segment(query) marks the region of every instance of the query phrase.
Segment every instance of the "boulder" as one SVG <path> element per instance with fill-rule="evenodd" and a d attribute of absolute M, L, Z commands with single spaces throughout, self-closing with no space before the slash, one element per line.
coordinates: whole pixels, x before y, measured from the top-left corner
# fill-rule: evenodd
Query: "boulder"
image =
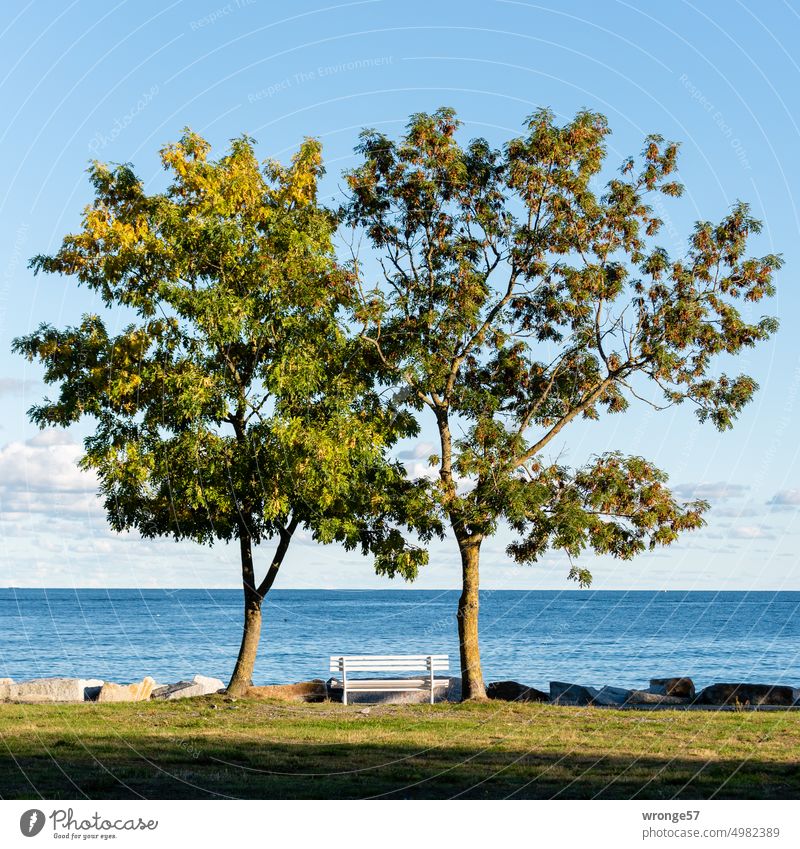
<path fill-rule="evenodd" d="M 84 688 L 84 697 L 86 701 L 97 701 L 104 682 L 100 682 Z"/>
<path fill-rule="evenodd" d="M 8 700 L 11 696 L 11 691 L 14 684 L 13 679 L 9 678 L 0 678 L 0 700 Z"/>
<path fill-rule="evenodd" d="M 599 691 L 595 688 L 561 682 L 550 681 L 550 701 L 555 704 L 581 706 L 586 706 L 595 704 L 595 700 Z"/>
<path fill-rule="evenodd" d="M 152 691 L 150 698 L 153 699 L 170 700 L 201 695 L 200 688 L 188 681 L 181 681 L 172 684 L 155 687 Z"/>
<path fill-rule="evenodd" d="M 600 706 L 605 706 L 609 707 L 616 706 L 623 706 L 628 703 L 632 691 L 622 688 L 605 685 L 601 688 L 594 697 L 593 704 Z"/>
<path fill-rule="evenodd" d="M 226 686 L 221 679 L 200 675 L 194 675 L 190 682 L 194 685 L 201 687 L 203 691 L 201 695 L 209 695 L 217 693 L 221 690 L 225 690 Z"/>
<path fill-rule="evenodd" d="M 82 702 L 91 698 L 104 683 L 99 679 L 89 679 L 58 677 L 56 678 L 43 678 L 24 681 L 17 684 L 9 683 L 6 698 L 16 701 L 25 702 Z"/>
<path fill-rule="evenodd" d="M 532 702 L 545 702 L 549 701 L 549 695 L 539 690 L 519 683 L 514 681 L 500 681 L 487 684 L 486 688 L 487 696 L 491 699 L 509 701 Z"/>
<path fill-rule="evenodd" d="M 428 688 L 419 690 L 397 691 L 392 690 L 360 692 L 348 691 L 348 704 L 412 704 L 429 703 L 430 697 Z M 435 679 L 446 683 L 437 683 L 434 690 L 434 702 L 457 702 L 461 700 L 461 679 L 457 678 Z M 342 683 L 337 678 L 330 678 L 326 683 L 328 698 L 333 701 L 342 702 Z M 411 680 L 420 680 L 417 676 Z"/>
<path fill-rule="evenodd" d="M 157 699 L 172 700 L 182 698 L 201 696 L 213 694 L 225 689 L 224 683 L 219 679 L 199 675 L 195 675 L 191 681 L 182 681 L 168 685 L 154 688 L 150 698 Z"/>
<path fill-rule="evenodd" d="M 118 684 L 111 682 L 104 682 L 96 700 L 103 703 L 112 702 L 127 702 L 148 700 L 157 684 L 151 677 L 147 676 L 140 682 L 136 682 L 125 685 Z"/>
<path fill-rule="evenodd" d="M 449 678 L 448 686 L 441 698 L 442 701 L 456 703 L 461 702 L 462 696 L 462 679 L 458 676 L 454 676 Z M 435 700 L 439 701 L 439 694 L 438 691 L 435 695 Z"/>
<path fill-rule="evenodd" d="M 691 678 L 687 677 L 672 677 L 668 678 L 658 678 L 650 679 L 650 683 L 649 692 L 659 695 L 674 696 L 691 699 L 695 698 L 695 686 Z"/>
<path fill-rule="evenodd" d="M 608 686 L 603 686 L 594 697 L 593 704 L 597 706 L 614 707 L 620 707 L 634 705 L 659 704 L 687 704 L 689 700 L 681 697 L 664 695 L 642 690 L 628 690 L 623 688 Z"/>
<path fill-rule="evenodd" d="M 690 702 L 688 698 L 672 695 L 663 694 L 647 690 L 631 690 L 627 703 L 631 705 L 661 704 L 664 705 L 684 705 Z"/>
<path fill-rule="evenodd" d="M 258 699 L 275 699 L 285 701 L 310 702 L 320 702 L 325 701 L 328 695 L 325 682 L 320 679 L 301 682 L 293 684 L 250 687 L 246 693 L 246 697 Z"/>
<path fill-rule="evenodd" d="M 761 684 L 739 683 L 716 683 L 703 689 L 696 698 L 696 703 L 712 705 L 763 705 L 790 706 L 796 702 L 794 689 L 788 686 Z"/>

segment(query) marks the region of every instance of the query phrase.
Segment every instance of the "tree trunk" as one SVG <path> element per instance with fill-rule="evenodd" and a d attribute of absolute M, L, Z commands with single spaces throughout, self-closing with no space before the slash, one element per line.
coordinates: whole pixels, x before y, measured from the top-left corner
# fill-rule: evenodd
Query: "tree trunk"
<path fill-rule="evenodd" d="M 460 650 L 462 685 L 462 700 L 487 700 L 481 667 L 478 624 L 479 616 L 479 570 L 480 540 L 458 540 L 462 562 L 462 592 L 459 599 L 457 616 Z"/>
<path fill-rule="evenodd" d="M 227 688 L 228 694 L 242 696 L 252 684 L 252 678 L 261 632 L 262 615 L 261 610 L 263 594 L 255 588 L 252 542 L 249 534 L 243 527 L 240 531 L 240 546 L 244 601 L 244 619 L 242 641 L 233 674 Z"/>
<path fill-rule="evenodd" d="M 286 527 L 279 530 L 279 542 L 271 564 L 263 581 L 256 588 L 251 538 L 246 526 L 242 525 L 239 532 L 244 600 L 244 620 L 242 640 L 235 668 L 226 691 L 232 695 L 243 695 L 252 684 L 253 671 L 260 639 L 262 620 L 262 602 L 274 583 L 286 554 L 293 534 L 300 521 L 294 516 Z"/>
<path fill-rule="evenodd" d="M 260 638 L 262 621 L 262 599 L 257 592 L 250 590 L 245 586 L 244 618 L 243 633 L 239 652 L 233 674 L 227 688 L 228 695 L 243 696 L 252 683 L 252 677 Z"/>
<path fill-rule="evenodd" d="M 448 497 L 447 509 L 460 551 L 462 563 L 462 591 L 458 605 L 457 616 L 460 650 L 462 689 L 462 700 L 487 700 L 481 668 L 478 635 L 479 593 L 479 559 L 482 536 L 475 534 L 470 534 L 460 514 L 452 508 L 458 493 L 452 470 L 452 438 L 449 426 L 449 409 L 445 404 L 435 409 L 441 444 L 440 478 Z"/>

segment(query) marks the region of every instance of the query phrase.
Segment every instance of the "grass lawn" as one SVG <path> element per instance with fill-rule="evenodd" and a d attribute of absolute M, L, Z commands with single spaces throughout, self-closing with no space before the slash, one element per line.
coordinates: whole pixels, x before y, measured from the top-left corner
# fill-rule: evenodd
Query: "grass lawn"
<path fill-rule="evenodd" d="M 800 798 L 800 712 L 749 712 L 627 711 L 494 702 L 462 705 L 374 706 L 365 714 L 361 705 L 276 703 L 215 696 L 177 701 L 122 704 L 46 705 L 0 704 L 0 798 L 362 798 L 366 797 L 435 798 Z"/>

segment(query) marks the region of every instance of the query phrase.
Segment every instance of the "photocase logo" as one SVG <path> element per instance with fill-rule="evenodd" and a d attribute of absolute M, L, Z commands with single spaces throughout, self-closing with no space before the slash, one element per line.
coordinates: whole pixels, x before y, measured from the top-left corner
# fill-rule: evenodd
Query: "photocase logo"
<path fill-rule="evenodd" d="M 46 819 L 44 814 L 41 810 L 35 809 L 30 809 L 22 814 L 20 821 L 20 829 L 23 835 L 30 837 L 38 835 L 44 827 Z"/>

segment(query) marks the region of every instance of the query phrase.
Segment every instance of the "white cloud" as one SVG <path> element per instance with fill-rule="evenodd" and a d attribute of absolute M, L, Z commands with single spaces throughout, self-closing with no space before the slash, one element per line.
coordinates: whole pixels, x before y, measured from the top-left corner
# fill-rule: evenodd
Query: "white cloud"
<path fill-rule="evenodd" d="M 73 446 L 77 445 L 76 441 L 71 437 L 69 433 L 63 430 L 55 428 L 49 428 L 39 432 L 24 443 L 26 445 L 38 448 L 65 445 Z"/>
<path fill-rule="evenodd" d="M 415 480 L 425 478 L 432 480 L 438 478 L 438 471 L 425 462 L 413 462 L 405 461 L 405 465 L 407 473 L 410 479 Z"/>
<path fill-rule="evenodd" d="M 711 517 L 741 518 L 757 516 L 762 515 L 766 512 L 762 504 L 751 502 L 738 505 L 732 505 L 724 507 L 714 507 L 711 512 Z"/>
<path fill-rule="evenodd" d="M 733 527 L 730 534 L 733 538 L 746 540 L 755 539 L 763 539 L 772 538 L 773 535 L 770 533 L 769 529 L 759 525 L 742 525 Z"/>
<path fill-rule="evenodd" d="M 723 501 L 744 496 L 750 490 L 748 486 L 719 481 L 714 483 L 688 483 L 680 484 L 673 488 L 673 492 L 678 496 L 689 499 L 700 499 L 714 501 Z"/>
<path fill-rule="evenodd" d="M 66 432 L 58 430 L 45 430 L 26 441 L 13 441 L 0 448 L 0 509 L 5 519 L 39 513 L 55 516 L 88 516 L 99 512 L 96 476 L 92 473 L 81 471 L 76 464 L 83 450 Z"/>
<path fill-rule="evenodd" d="M 21 396 L 29 389 L 39 385 L 39 381 L 6 377 L 0 379 L 0 398 L 12 396 Z"/>
<path fill-rule="evenodd" d="M 776 507 L 800 507 L 800 489 L 790 489 L 776 492 L 767 503 L 771 506 Z"/>
<path fill-rule="evenodd" d="M 419 442 L 412 448 L 399 452 L 397 456 L 399 460 L 416 460 L 427 459 L 434 451 L 434 445 L 429 442 Z"/>

